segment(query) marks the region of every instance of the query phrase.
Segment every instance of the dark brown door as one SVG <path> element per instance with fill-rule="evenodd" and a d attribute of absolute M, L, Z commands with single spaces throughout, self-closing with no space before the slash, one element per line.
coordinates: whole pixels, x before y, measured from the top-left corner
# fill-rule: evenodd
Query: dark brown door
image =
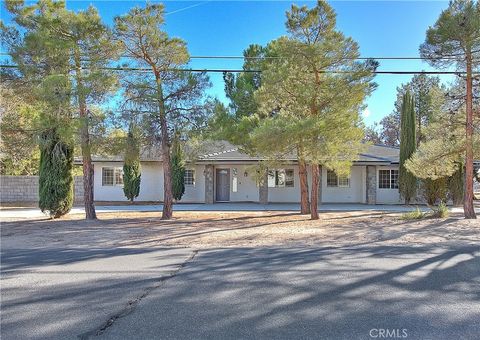
<path fill-rule="evenodd" d="M 216 169 L 216 201 L 229 201 L 230 199 L 230 169 Z"/>

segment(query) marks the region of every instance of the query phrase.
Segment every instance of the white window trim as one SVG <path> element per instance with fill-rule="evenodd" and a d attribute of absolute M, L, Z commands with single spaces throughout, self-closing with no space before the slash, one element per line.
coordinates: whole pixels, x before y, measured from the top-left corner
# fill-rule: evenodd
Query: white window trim
<path fill-rule="evenodd" d="M 190 184 L 185 183 L 185 186 L 188 187 L 195 187 L 196 182 L 195 179 L 195 169 L 185 169 L 185 173 L 186 175 L 186 171 L 190 171 L 192 172 L 192 176 L 193 182 L 194 183 Z M 184 180 L 185 182 L 185 178 L 184 176 Z"/>
<path fill-rule="evenodd" d="M 351 184 L 351 176 L 345 176 L 346 180 L 347 178 L 348 183 L 347 185 L 341 184 L 340 183 L 340 177 L 342 176 L 338 176 L 333 170 L 328 170 L 327 168 L 326 179 L 326 184 L 327 188 L 350 188 Z M 336 184 L 334 185 L 329 184 L 328 179 L 328 174 L 329 172 L 333 172 L 335 174 L 336 178 Z"/>
<path fill-rule="evenodd" d="M 345 176 L 346 180 L 347 180 L 347 184 L 346 185 L 342 184 L 340 184 L 340 176 L 337 176 L 337 186 L 340 188 L 350 188 L 351 179 L 350 176 Z"/>
<path fill-rule="evenodd" d="M 377 182 L 377 189 L 382 190 L 399 190 L 398 185 L 398 174 L 397 177 L 397 187 L 392 187 L 392 171 L 399 171 L 399 169 L 378 169 Z M 388 188 L 382 187 L 380 187 L 380 171 L 387 171 L 389 172 L 389 176 L 388 180 L 389 186 Z"/>
<path fill-rule="evenodd" d="M 101 179 L 102 187 L 122 187 L 124 186 L 123 182 L 119 184 L 120 183 L 116 183 L 116 170 L 120 169 L 119 170 L 122 172 L 122 177 L 123 175 L 123 167 L 107 166 L 103 166 L 105 167 L 101 167 Z M 113 171 L 113 184 L 104 184 L 104 182 L 103 178 L 104 174 L 103 169 L 112 169 Z"/>
<path fill-rule="evenodd" d="M 293 168 L 281 168 L 277 169 L 269 169 L 268 172 L 268 179 L 267 183 L 269 188 L 294 188 L 295 186 L 295 172 Z M 287 185 L 287 174 L 286 176 L 287 171 L 292 171 L 293 173 L 292 181 L 292 185 Z M 283 185 L 277 185 L 278 177 L 279 173 L 283 173 L 284 177 L 284 181 Z M 271 178 L 273 178 L 274 185 L 268 185 L 271 183 L 269 183 Z M 273 172 L 273 176 L 270 176 L 270 172 Z"/>

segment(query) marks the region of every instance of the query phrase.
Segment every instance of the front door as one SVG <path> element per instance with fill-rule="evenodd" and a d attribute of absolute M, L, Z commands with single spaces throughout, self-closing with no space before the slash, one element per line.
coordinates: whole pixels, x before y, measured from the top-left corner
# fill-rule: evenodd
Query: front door
<path fill-rule="evenodd" d="M 229 201 L 230 199 L 230 169 L 216 169 L 216 201 L 224 202 L 225 201 Z"/>

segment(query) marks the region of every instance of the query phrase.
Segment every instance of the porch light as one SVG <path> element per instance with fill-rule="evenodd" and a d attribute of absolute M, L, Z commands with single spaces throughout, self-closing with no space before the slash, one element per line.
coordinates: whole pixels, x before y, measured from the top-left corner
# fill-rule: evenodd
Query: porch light
<path fill-rule="evenodd" d="M 246 170 L 244 173 L 244 177 L 248 177 L 248 173 Z"/>

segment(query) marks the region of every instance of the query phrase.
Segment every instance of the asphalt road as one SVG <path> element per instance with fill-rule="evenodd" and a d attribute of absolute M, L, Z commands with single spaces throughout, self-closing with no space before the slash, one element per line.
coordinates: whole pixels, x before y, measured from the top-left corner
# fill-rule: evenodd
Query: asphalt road
<path fill-rule="evenodd" d="M 189 249 L 96 249 L 91 250 L 59 249 L 4 249 L 2 255 L 2 339 L 204 339 L 370 339 L 390 337 L 412 339 L 479 339 L 480 330 L 480 246 L 466 246 L 454 248 L 395 246 L 369 246 L 350 248 L 236 248 L 214 249 L 196 253 Z"/>
<path fill-rule="evenodd" d="M 141 302 L 133 313 L 118 320 L 101 335 L 101 339 L 368 339 L 382 338 L 380 334 L 410 339 L 480 339 L 480 247 L 453 249 L 398 247 L 364 247 L 366 248 L 296 249 L 223 249 L 201 252 L 179 274 L 160 289 L 155 290 Z"/>
<path fill-rule="evenodd" d="M 72 339 L 85 338 L 89 335 L 93 335 L 117 315 L 123 315 L 133 309 L 141 298 L 153 289 L 157 289 L 180 269 L 182 264 L 194 254 L 192 250 L 181 248 L 176 249 L 158 248 L 96 248 L 92 249 L 68 248 L 37 248 L 23 249 L 2 247 L 1 270 L 1 339 Z"/>

